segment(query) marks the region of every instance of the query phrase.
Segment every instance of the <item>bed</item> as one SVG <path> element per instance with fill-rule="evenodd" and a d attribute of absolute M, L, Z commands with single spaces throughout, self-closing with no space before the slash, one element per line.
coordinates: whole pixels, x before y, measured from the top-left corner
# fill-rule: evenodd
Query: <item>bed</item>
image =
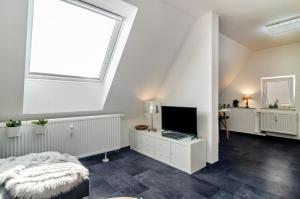
<path fill-rule="evenodd" d="M 46 152 L 42 153 L 30 154 L 29 155 L 18 157 L 13 157 L 5 159 L 0 159 L 0 199 L 24 199 L 28 198 L 33 199 L 43 198 L 60 199 L 78 199 L 86 197 L 89 195 L 89 174 L 87 169 L 74 157 L 67 154 L 61 154 L 57 152 Z"/>
<path fill-rule="evenodd" d="M 86 180 L 77 187 L 66 193 L 59 194 L 58 196 L 51 198 L 54 199 L 81 199 L 89 196 L 89 180 Z M 13 197 L 12 198 L 6 190 L 5 190 L 4 186 L 0 186 L 0 199 L 18 199 L 20 198 Z"/>

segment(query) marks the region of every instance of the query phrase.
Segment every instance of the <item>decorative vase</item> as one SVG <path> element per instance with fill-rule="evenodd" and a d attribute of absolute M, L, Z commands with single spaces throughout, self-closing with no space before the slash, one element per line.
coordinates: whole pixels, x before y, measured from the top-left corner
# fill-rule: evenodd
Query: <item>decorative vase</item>
<path fill-rule="evenodd" d="M 238 107 L 239 103 L 239 101 L 238 100 L 234 100 L 233 103 L 233 107 Z"/>
<path fill-rule="evenodd" d="M 6 127 L 6 133 L 7 137 L 12 138 L 20 136 L 21 132 L 21 126 L 17 127 Z"/>
<path fill-rule="evenodd" d="M 33 126 L 33 130 L 36 135 L 38 135 L 45 134 L 47 129 L 47 126 L 46 125 L 42 126 L 43 125 L 38 125 L 34 124 Z"/>

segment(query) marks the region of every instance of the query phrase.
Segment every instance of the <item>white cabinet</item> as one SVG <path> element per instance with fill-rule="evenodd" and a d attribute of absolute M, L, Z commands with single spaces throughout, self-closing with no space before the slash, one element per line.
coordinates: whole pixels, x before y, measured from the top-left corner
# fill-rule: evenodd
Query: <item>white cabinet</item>
<path fill-rule="evenodd" d="M 191 174 L 205 167 L 206 165 L 206 143 L 204 139 L 195 139 L 193 141 L 190 137 L 179 140 L 172 139 L 161 136 L 161 133 L 156 133 L 144 131 L 132 130 L 130 132 L 130 145 L 131 149 L 155 159 L 181 170 Z"/>
<path fill-rule="evenodd" d="M 245 108 L 240 107 L 236 108 L 227 108 L 231 111 L 227 113 L 228 117 L 229 115 L 228 124 L 229 131 L 244 133 L 253 134 L 260 134 L 257 120 L 257 116 L 256 109 L 254 108 Z"/>
<path fill-rule="evenodd" d="M 271 132 L 289 135 L 297 135 L 298 133 L 298 117 L 296 112 L 295 111 L 291 111 L 271 110 L 265 110 L 261 109 L 260 111 L 259 109 L 260 115 L 260 129 L 263 131 Z"/>

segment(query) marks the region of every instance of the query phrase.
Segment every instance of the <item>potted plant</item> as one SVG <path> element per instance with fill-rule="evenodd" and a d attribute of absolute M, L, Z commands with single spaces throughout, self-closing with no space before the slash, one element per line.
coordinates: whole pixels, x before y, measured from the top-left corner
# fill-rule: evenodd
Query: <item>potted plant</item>
<path fill-rule="evenodd" d="M 234 101 L 233 99 L 233 107 L 238 107 L 239 102 L 236 98 Z"/>
<path fill-rule="evenodd" d="M 48 121 L 45 119 L 40 119 L 32 122 L 33 124 L 34 133 L 37 134 L 45 134 L 47 126 Z"/>
<path fill-rule="evenodd" d="M 16 137 L 18 137 L 21 133 L 21 128 L 22 124 L 20 120 L 16 121 L 18 120 L 8 120 L 10 121 L 6 122 L 6 128 L 7 126 L 6 131 L 7 137 L 11 138 Z"/>
<path fill-rule="evenodd" d="M 276 99 L 273 106 L 274 109 L 278 109 L 279 108 L 279 104 L 278 106 L 279 103 L 279 101 L 280 100 Z"/>

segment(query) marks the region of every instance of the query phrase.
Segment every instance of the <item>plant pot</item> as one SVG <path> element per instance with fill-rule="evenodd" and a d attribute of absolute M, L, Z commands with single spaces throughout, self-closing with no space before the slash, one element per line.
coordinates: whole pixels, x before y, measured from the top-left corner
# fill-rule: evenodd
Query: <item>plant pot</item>
<path fill-rule="evenodd" d="M 233 105 L 233 107 L 238 107 L 239 103 L 240 102 L 236 99 L 232 101 L 234 102 L 232 103 Z"/>
<path fill-rule="evenodd" d="M 34 133 L 37 135 L 45 134 L 47 129 L 47 126 L 45 125 L 43 126 L 34 124 L 33 129 Z"/>
<path fill-rule="evenodd" d="M 21 128 L 20 126 L 18 127 L 6 127 L 6 133 L 7 137 L 11 138 L 20 136 L 21 132 Z"/>

